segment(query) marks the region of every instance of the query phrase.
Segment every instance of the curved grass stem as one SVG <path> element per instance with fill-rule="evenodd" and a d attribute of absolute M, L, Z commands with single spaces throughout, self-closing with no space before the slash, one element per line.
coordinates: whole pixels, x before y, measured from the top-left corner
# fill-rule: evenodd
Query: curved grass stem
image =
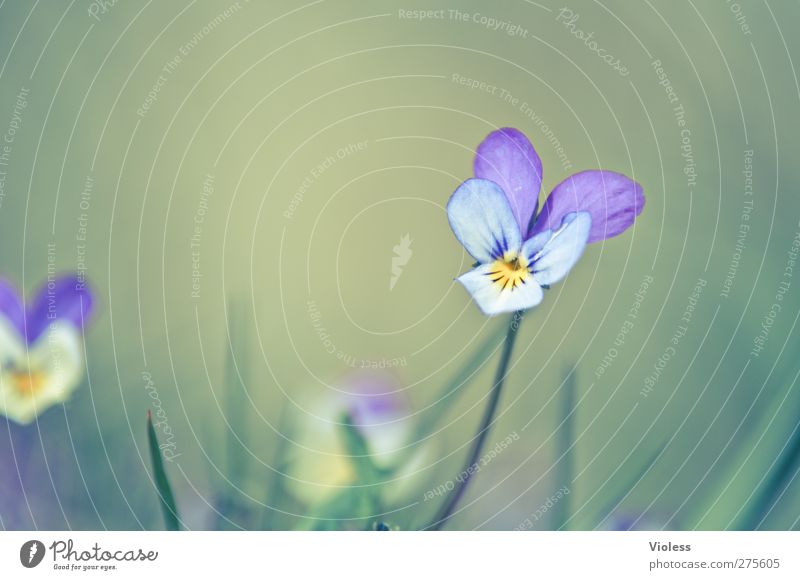
<path fill-rule="evenodd" d="M 489 432 L 494 421 L 503 387 L 507 375 L 513 349 L 523 313 L 520 311 L 513 314 L 510 320 L 501 356 L 487 404 L 478 430 L 475 436 L 461 477 L 457 478 L 455 486 L 437 513 L 433 521 L 426 529 L 437 530 L 441 529 L 453 514 L 459 502 L 463 496 L 471 479 L 473 471 L 471 467 L 478 461 Z"/>

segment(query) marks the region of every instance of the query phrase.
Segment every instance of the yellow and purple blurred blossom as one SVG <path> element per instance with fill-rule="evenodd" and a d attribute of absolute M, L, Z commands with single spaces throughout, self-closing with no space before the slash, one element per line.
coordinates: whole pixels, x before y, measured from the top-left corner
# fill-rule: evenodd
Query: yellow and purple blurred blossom
<path fill-rule="evenodd" d="M 17 289 L 5 280 L 0 280 L 0 414 L 20 424 L 29 424 L 40 414 L 52 406 L 66 401 L 82 380 L 84 369 L 83 344 L 83 331 L 92 316 L 94 305 L 93 296 L 84 281 L 73 275 L 65 275 L 46 281 L 27 304 Z"/>
<path fill-rule="evenodd" d="M 336 387 L 317 397 L 313 398 L 297 428 L 294 451 L 290 463 L 289 474 L 294 480 L 289 486 L 293 495 L 305 503 L 312 504 L 323 502 L 341 489 L 355 483 L 356 474 L 343 439 L 343 417 L 349 416 L 353 426 L 360 432 L 369 450 L 371 461 L 380 468 L 390 468 L 408 443 L 411 427 L 409 402 L 393 375 L 375 372 L 360 372 L 346 376 Z"/>

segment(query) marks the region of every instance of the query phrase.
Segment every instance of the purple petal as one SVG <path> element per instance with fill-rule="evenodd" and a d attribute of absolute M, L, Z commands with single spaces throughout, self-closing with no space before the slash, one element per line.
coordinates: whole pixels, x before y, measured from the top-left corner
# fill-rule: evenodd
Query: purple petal
<path fill-rule="evenodd" d="M 521 232 L 527 231 L 538 204 L 538 197 L 542 180 L 542 166 L 541 161 L 533 146 L 523 133 L 513 128 L 503 128 L 489 134 L 478 147 L 473 165 L 475 177 L 493 181 L 501 187 L 508 199 Z"/>
<path fill-rule="evenodd" d="M 6 280 L 0 278 L 0 314 L 16 329 L 20 336 L 24 336 L 25 312 L 24 305 L 21 297 L 16 288 Z"/>
<path fill-rule="evenodd" d="M 354 424 L 362 429 L 388 422 L 394 421 L 407 415 L 408 411 L 408 402 L 405 394 L 391 375 L 375 372 L 362 371 L 351 375 L 346 379 L 347 397 L 346 404 Z"/>
<path fill-rule="evenodd" d="M 93 314 L 94 297 L 87 284 L 75 275 L 68 274 L 47 282 L 38 290 L 28 311 L 27 320 L 27 334 L 29 343 L 34 342 L 50 324 L 57 320 L 69 323 L 82 330 Z"/>
<path fill-rule="evenodd" d="M 645 202 L 641 185 L 624 175 L 615 172 L 602 170 L 590 170 L 577 173 L 569 177 L 556 186 L 546 200 L 538 217 L 530 233 L 530 237 L 544 230 L 558 228 L 564 216 L 569 213 L 585 211 L 591 214 L 591 230 L 589 234 L 588 243 L 600 241 L 620 234 L 633 224 L 636 217 L 643 209 Z"/>

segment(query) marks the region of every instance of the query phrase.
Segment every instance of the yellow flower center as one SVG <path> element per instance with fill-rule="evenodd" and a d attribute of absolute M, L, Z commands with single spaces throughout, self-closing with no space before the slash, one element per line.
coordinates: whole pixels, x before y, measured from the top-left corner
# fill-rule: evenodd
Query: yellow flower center
<path fill-rule="evenodd" d="M 44 373 L 31 370 L 29 371 L 19 371 L 10 373 L 12 386 L 20 396 L 27 397 L 32 397 L 39 393 L 44 385 L 45 379 Z"/>
<path fill-rule="evenodd" d="M 517 287 L 525 284 L 530 277 L 531 273 L 528 267 L 528 260 L 523 256 L 508 253 L 501 258 L 493 262 L 489 275 L 494 283 L 498 286 L 500 290 L 513 290 Z"/>

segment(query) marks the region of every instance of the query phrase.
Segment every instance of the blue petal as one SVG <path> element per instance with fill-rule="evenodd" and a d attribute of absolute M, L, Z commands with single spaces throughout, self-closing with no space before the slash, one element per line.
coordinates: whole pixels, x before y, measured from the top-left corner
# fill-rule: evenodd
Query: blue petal
<path fill-rule="evenodd" d="M 533 277 L 529 277 L 526 282 L 511 289 L 503 289 L 491 279 L 495 266 L 491 264 L 484 264 L 460 276 L 458 280 L 468 291 L 483 313 L 489 316 L 531 308 L 539 304 L 543 297 L 543 290 Z"/>
<path fill-rule="evenodd" d="M 575 212 L 565 215 L 558 230 L 551 234 L 549 229 L 544 231 L 525 242 L 522 252 L 532 264 L 534 278 L 540 285 L 549 285 L 559 281 L 565 277 L 581 256 L 589 238 L 592 223 L 591 214 L 587 212 Z"/>
<path fill-rule="evenodd" d="M 487 263 L 502 257 L 505 252 L 510 251 L 517 253 L 522 245 L 521 233 L 506 196 L 499 186 L 492 181 L 481 179 L 469 179 L 459 186 L 450 199 L 447 206 L 448 219 L 455 235 L 470 254 L 481 263 Z"/>

